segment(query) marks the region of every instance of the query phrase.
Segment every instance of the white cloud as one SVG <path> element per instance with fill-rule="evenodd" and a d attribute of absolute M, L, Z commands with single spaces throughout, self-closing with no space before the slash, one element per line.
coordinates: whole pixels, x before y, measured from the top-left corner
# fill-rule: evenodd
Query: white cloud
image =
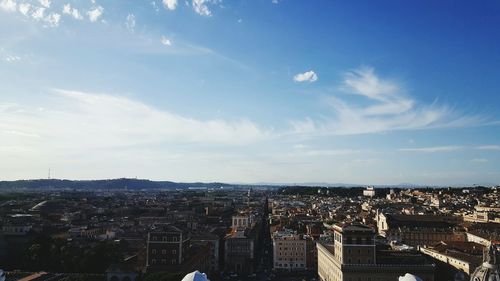
<path fill-rule="evenodd" d="M 15 12 L 17 7 L 17 3 L 13 0 L 1 0 L 0 3 L 0 9 L 1 9 L 8 12 Z"/>
<path fill-rule="evenodd" d="M 272 0 L 271 2 L 274 4 L 279 4 L 280 1 L 278 0 Z"/>
<path fill-rule="evenodd" d="M 44 20 L 46 22 L 52 27 L 56 27 L 59 26 L 60 18 L 61 20 L 61 15 L 57 13 L 52 13 L 48 15 Z"/>
<path fill-rule="evenodd" d="M 98 6 L 98 7 L 92 9 L 87 12 L 88 17 L 91 22 L 95 22 L 102 16 L 104 9 L 102 6 Z"/>
<path fill-rule="evenodd" d="M 404 148 L 398 149 L 398 151 L 407 152 L 424 152 L 428 153 L 441 152 L 451 152 L 463 149 L 463 147 L 461 146 L 437 146 L 433 147 L 429 147 L 413 148 Z"/>
<path fill-rule="evenodd" d="M 57 149 L 79 150 L 83 152 L 91 148 L 108 148 L 124 146 L 144 146 L 168 142 L 173 143 L 196 143 L 205 144 L 216 143 L 238 145 L 264 140 L 272 136 L 271 131 L 261 129 L 249 120 L 228 121 L 217 119 L 202 120 L 186 117 L 154 108 L 140 102 L 131 99 L 118 96 L 86 93 L 73 91 L 55 90 L 56 95 L 46 104 L 34 108 L 23 105 L 0 105 L 0 146 L 23 145 L 32 148 L 36 144 L 49 143 Z"/>
<path fill-rule="evenodd" d="M 474 158 L 476 159 L 471 159 L 471 162 L 478 163 L 485 163 L 489 162 L 489 160 L 484 158 Z"/>
<path fill-rule="evenodd" d="M 164 36 L 162 36 L 161 39 L 161 43 L 166 46 L 172 46 L 172 44 L 171 40 L 167 38 Z"/>
<path fill-rule="evenodd" d="M 37 7 L 39 8 L 35 8 L 31 15 L 33 19 L 37 20 L 42 20 L 44 18 L 44 14 L 46 9 L 42 7 Z"/>
<path fill-rule="evenodd" d="M 20 3 L 18 8 L 19 12 L 25 16 L 27 16 L 28 15 L 31 8 L 31 4 L 27 3 Z"/>
<path fill-rule="evenodd" d="M 192 6 L 195 12 L 200 15 L 204 16 L 208 16 L 208 17 L 212 15 L 212 13 L 208 6 L 208 4 L 217 4 L 221 2 L 220 0 L 192 0 Z"/>
<path fill-rule="evenodd" d="M 317 75 L 313 70 L 302 73 L 300 73 L 296 75 L 293 77 L 294 81 L 299 82 L 314 82 L 318 80 L 318 76 Z"/>
<path fill-rule="evenodd" d="M 291 122 L 292 127 L 296 134 L 323 135 L 345 135 L 375 133 L 396 130 L 409 130 L 444 127 L 457 127 L 472 126 L 484 123 L 485 119 L 481 116 L 461 115 L 445 105 L 439 105 L 435 102 L 429 105 L 423 105 L 407 95 L 405 90 L 395 81 L 379 78 L 371 67 L 362 67 L 346 73 L 344 79 L 342 89 L 346 94 L 327 97 L 326 102 L 332 110 L 332 117 L 327 117 L 320 121 L 316 121 L 309 117 L 303 120 L 295 120 Z M 365 100 L 360 102 L 351 96 L 358 96 Z M 307 81 L 305 74 L 300 80 Z"/>
<path fill-rule="evenodd" d="M 487 150 L 500 151 L 500 145 L 482 145 L 484 146 L 479 146 L 475 147 L 476 149 L 483 150 Z"/>
<path fill-rule="evenodd" d="M 131 30 L 132 32 L 135 28 L 136 24 L 135 15 L 133 14 L 128 14 L 127 18 L 126 19 L 126 25 L 127 29 Z"/>
<path fill-rule="evenodd" d="M 49 8 L 51 4 L 51 0 L 39 0 L 39 2 L 43 7 L 48 8 Z"/>
<path fill-rule="evenodd" d="M 175 10 L 177 6 L 178 2 L 177 0 L 163 0 L 163 3 L 164 7 L 170 10 Z"/>
<path fill-rule="evenodd" d="M 4 57 L 3 60 L 10 63 L 20 61 L 21 59 L 21 57 L 14 55 L 8 55 Z"/>
<path fill-rule="evenodd" d="M 76 19 L 81 20 L 83 19 L 83 17 L 79 11 L 78 9 L 74 8 L 71 7 L 71 4 L 68 3 L 63 6 L 63 14 L 66 14 L 71 16 Z"/>

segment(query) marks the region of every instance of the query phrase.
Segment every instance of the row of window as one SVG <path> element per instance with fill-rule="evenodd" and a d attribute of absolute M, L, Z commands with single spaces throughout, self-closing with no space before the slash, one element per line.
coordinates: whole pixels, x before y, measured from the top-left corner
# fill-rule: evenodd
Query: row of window
<path fill-rule="evenodd" d="M 298 252 L 286 253 L 278 252 L 278 256 L 282 256 L 283 255 L 287 256 L 290 255 L 294 255 L 299 256 L 299 255 L 303 256 L 304 254 L 304 252 Z"/>
<path fill-rule="evenodd" d="M 279 263 L 275 263 L 275 266 L 282 267 L 289 267 L 287 266 L 294 267 L 298 267 L 302 268 L 306 265 L 302 264 L 298 264 L 294 265 L 295 264 L 291 264 L 283 263 L 285 264 Z"/>
<path fill-rule="evenodd" d="M 153 265 L 158 264 L 156 259 L 151 259 L 151 264 Z M 176 259 L 172 259 L 171 262 L 172 266 L 173 265 L 177 264 L 177 260 Z M 165 259 L 161 259 L 161 264 L 167 264 L 167 260 Z"/>
<path fill-rule="evenodd" d="M 172 242 L 178 242 L 179 240 L 180 239 L 176 236 L 162 236 L 160 237 L 152 235 L 150 240 L 155 241 Z"/>
<path fill-rule="evenodd" d="M 276 260 L 281 261 L 288 261 L 286 260 L 292 261 L 296 260 L 297 261 L 303 260 L 303 258 L 287 258 L 289 259 L 285 258 L 279 258 Z"/>
<path fill-rule="evenodd" d="M 151 252 L 153 254 L 157 254 L 158 251 L 156 249 L 152 249 Z M 167 250 L 163 249 L 162 251 L 161 249 L 161 254 L 167 254 Z M 177 251 L 176 250 L 172 250 L 171 253 L 173 254 L 177 254 Z"/>

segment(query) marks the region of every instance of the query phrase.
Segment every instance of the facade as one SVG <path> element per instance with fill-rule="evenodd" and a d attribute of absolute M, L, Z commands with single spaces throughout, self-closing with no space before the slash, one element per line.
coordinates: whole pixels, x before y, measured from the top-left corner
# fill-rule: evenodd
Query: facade
<path fill-rule="evenodd" d="M 147 238 L 147 256 L 146 265 L 148 270 L 159 271 L 175 269 L 178 269 L 181 264 L 185 261 L 187 252 L 190 245 L 190 238 L 188 233 L 172 225 L 163 225 L 157 227 L 149 232 Z"/>
<path fill-rule="evenodd" d="M 363 195 L 369 197 L 374 197 L 376 195 L 376 191 L 375 191 L 374 187 L 368 187 L 364 190 L 363 191 Z"/>
<path fill-rule="evenodd" d="M 219 260 L 220 253 L 219 255 L 220 249 L 220 240 L 218 236 L 213 234 L 206 234 L 204 235 L 197 235 L 193 237 L 192 238 L 192 243 L 195 244 L 207 244 L 209 245 L 210 253 L 210 269 L 213 273 L 214 272 L 219 270 L 219 264 L 220 258 Z"/>
<path fill-rule="evenodd" d="M 240 215 L 236 215 L 232 216 L 232 227 L 233 229 L 238 228 L 244 228 L 251 227 L 251 226 L 253 222 L 253 216 L 244 214 Z"/>
<path fill-rule="evenodd" d="M 290 231 L 281 231 L 273 233 L 273 269 L 280 271 L 288 271 L 307 270 L 307 240 L 303 238 L 303 236 L 294 233 Z"/>
<path fill-rule="evenodd" d="M 387 238 L 388 241 L 395 241 L 407 244 L 412 246 L 427 245 L 433 245 L 443 241 L 465 241 L 466 237 L 465 232 L 458 231 L 454 228 L 462 219 L 462 217 L 430 215 L 390 215 L 382 213 L 378 213 L 376 217 L 377 223 L 378 233 Z"/>
<path fill-rule="evenodd" d="M 434 281 L 434 265 L 428 263 L 422 256 L 411 253 L 388 251 L 377 252 L 374 240 L 375 233 L 373 229 L 363 225 L 353 225 L 334 225 L 333 229 L 334 233 L 333 244 L 327 244 L 317 243 L 318 257 L 318 274 L 321 281 L 360 281 L 397 280 L 399 276 L 405 275 L 405 273 L 411 273 L 421 277 L 425 281 Z"/>
<path fill-rule="evenodd" d="M 431 247 L 419 247 L 420 252 L 429 256 L 436 260 L 436 262 L 439 268 L 439 273 L 443 272 L 448 273 L 446 277 L 449 278 L 453 278 L 453 276 L 459 276 L 461 272 L 462 274 L 467 277 L 471 275 L 476 268 L 481 264 L 482 256 L 483 246 L 479 244 L 471 242 L 463 242 L 447 243 L 443 242 Z"/>
<path fill-rule="evenodd" d="M 251 233 L 250 229 L 240 229 L 242 228 L 233 230 L 225 239 L 224 243 L 224 251 L 225 271 L 230 272 L 242 274 L 249 274 L 253 273 L 254 269 L 255 253 L 255 241 Z"/>

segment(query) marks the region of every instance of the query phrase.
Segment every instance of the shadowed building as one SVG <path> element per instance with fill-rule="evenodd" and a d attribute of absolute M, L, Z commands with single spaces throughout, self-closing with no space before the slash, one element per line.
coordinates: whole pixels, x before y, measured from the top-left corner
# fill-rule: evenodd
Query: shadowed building
<path fill-rule="evenodd" d="M 397 280 L 399 276 L 409 273 L 414 274 L 420 277 L 425 281 L 434 281 L 434 265 L 428 262 L 421 254 L 412 252 L 401 252 L 385 250 L 377 250 L 374 240 L 375 231 L 369 227 L 359 224 L 333 225 L 334 236 L 333 244 L 328 244 L 318 243 L 318 274 L 321 281 L 368 281 Z"/>

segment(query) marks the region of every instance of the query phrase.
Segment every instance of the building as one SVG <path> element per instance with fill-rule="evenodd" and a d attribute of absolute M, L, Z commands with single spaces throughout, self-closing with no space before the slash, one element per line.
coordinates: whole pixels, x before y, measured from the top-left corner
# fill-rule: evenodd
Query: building
<path fill-rule="evenodd" d="M 374 187 L 370 187 L 372 186 L 368 187 L 364 190 L 363 191 L 363 195 L 367 197 L 374 197 L 376 195 L 376 191 L 375 191 Z"/>
<path fill-rule="evenodd" d="M 472 275 L 470 279 L 472 281 L 500 281 L 500 253 L 498 249 L 493 245 L 488 246 L 490 247 L 485 248 L 483 255 L 483 261 L 482 265 L 477 268 Z"/>
<path fill-rule="evenodd" d="M 185 261 L 187 252 L 190 245 L 190 238 L 187 232 L 182 230 L 175 226 L 171 225 L 157 225 L 148 233 L 147 240 L 147 261 L 146 265 L 149 271 L 159 271 L 177 269 Z"/>
<path fill-rule="evenodd" d="M 192 243 L 195 244 L 208 244 L 210 249 L 210 270 L 211 272 L 215 272 L 219 270 L 220 252 L 220 240 L 218 236 L 214 234 L 208 233 L 201 234 L 199 233 L 192 237 Z"/>
<path fill-rule="evenodd" d="M 225 271 L 243 274 L 252 274 L 254 270 L 255 254 L 255 243 L 254 236 L 251 229 L 245 229 L 241 228 L 239 229 L 233 229 L 229 235 L 225 237 L 224 246 L 224 257 Z"/>
<path fill-rule="evenodd" d="M 239 213 L 239 214 L 232 216 L 232 225 L 231 232 L 227 234 L 224 240 L 224 268 L 226 272 L 231 272 L 239 274 L 253 274 L 256 264 L 256 260 L 255 256 L 260 237 L 261 223 L 255 220 L 256 215 L 249 213 Z"/>
<path fill-rule="evenodd" d="M 442 242 L 433 246 L 427 247 L 420 247 L 419 251 L 433 258 L 437 266 L 437 274 L 438 280 L 458 279 L 462 275 L 467 279 L 481 263 L 482 259 L 483 245 L 472 242 Z"/>
<path fill-rule="evenodd" d="M 460 231 L 456 228 L 458 224 L 462 219 L 462 217 L 434 215 L 399 215 L 385 214 L 381 212 L 376 215 L 378 233 L 382 236 L 386 237 L 388 241 L 395 241 L 407 244 L 412 246 L 425 245 L 433 245 L 443 241 L 466 241 L 465 232 Z"/>
<path fill-rule="evenodd" d="M 333 225 L 333 244 L 329 244 L 317 243 L 318 255 L 318 274 L 321 281 L 360 281 L 397 280 L 399 276 L 409 273 L 414 274 L 420 277 L 425 281 L 434 281 L 434 265 L 428 262 L 421 254 L 412 252 L 402 252 L 382 250 L 377 250 L 374 239 L 375 231 L 369 227 L 359 224 Z"/>
<path fill-rule="evenodd" d="M 150 272 L 167 271 L 177 273 L 187 273 L 197 269 L 205 271 L 210 270 L 212 253 L 210 244 L 199 241 L 192 243 L 190 234 L 185 230 L 173 225 L 157 225 L 148 233 L 147 240 L 147 249 L 146 270 Z"/>
<path fill-rule="evenodd" d="M 307 270 L 307 240 L 301 235 L 296 234 L 289 230 L 285 230 L 273 233 L 273 269 L 280 271 L 288 271 Z"/>
<path fill-rule="evenodd" d="M 242 214 L 238 214 L 240 215 L 236 215 L 232 216 L 232 227 L 233 229 L 240 228 L 244 228 L 251 227 L 252 224 L 254 220 L 252 215 Z"/>

